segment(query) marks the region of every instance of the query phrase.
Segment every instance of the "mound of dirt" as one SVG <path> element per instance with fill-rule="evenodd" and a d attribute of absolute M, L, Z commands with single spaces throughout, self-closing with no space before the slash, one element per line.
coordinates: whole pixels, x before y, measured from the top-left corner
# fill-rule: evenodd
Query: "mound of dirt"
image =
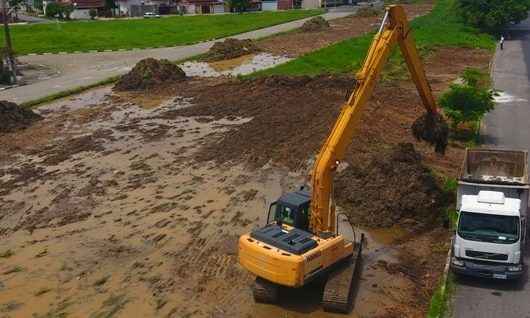
<path fill-rule="evenodd" d="M 12 132 L 19 129 L 27 128 L 35 121 L 42 119 L 42 117 L 29 109 L 21 107 L 14 103 L 6 101 L 0 101 L 0 133 L 7 133 Z"/>
<path fill-rule="evenodd" d="M 301 28 L 303 31 L 307 32 L 311 32 L 322 31 L 328 29 L 330 26 L 327 20 L 326 20 L 320 16 L 319 16 L 312 18 L 304 23 Z"/>
<path fill-rule="evenodd" d="M 363 7 L 359 8 L 359 9 L 355 15 L 358 17 L 374 17 L 382 15 L 383 11 L 383 9 L 369 6 L 365 7 Z"/>
<path fill-rule="evenodd" d="M 422 163 L 421 155 L 416 151 L 411 143 L 401 143 L 385 151 L 373 153 L 369 159 L 355 162 L 339 173 L 335 179 L 335 194 L 338 204 L 346 208 L 353 223 L 371 227 L 389 227 L 395 224 L 420 224 L 427 227 L 440 224 L 443 208 L 447 203 L 443 191 L 429 170 Z"/>
<path fill-rule="evenodd" d="M 180 81 L 186 78 L 185 72 L 176 65 L 165 59 L 158 60 L 153 58 L 147 58 L 138 62 L 130 72 L 122 76 L 113 88 L 119 91 L 127 91 L 142 90 L 156 87 L 160 85 L 166 85 L 176 81 Z"/>
<path fill-rule="evenodd" d="M 252 40 L 248 39 L 242 40 L 232 38 L 228 38 L 222 42 L 216 42 L 210 49 L 207 53 L 205 60 L 210 61 L 217 61 L 231 59 L 235 58 L 252 53 L 258 52 L 259 50 Z"/>

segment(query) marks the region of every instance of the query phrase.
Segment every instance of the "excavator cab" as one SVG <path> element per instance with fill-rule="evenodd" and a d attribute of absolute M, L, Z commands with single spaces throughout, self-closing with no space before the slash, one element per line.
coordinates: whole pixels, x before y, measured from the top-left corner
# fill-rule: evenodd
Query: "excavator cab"
<path fill-rule="evenodd" d="M 307 232 L 309 228 L 309 216 L 311 195 L 308 191 L 302 190 L 285 193 L 275 202 L 270 205 L 267 220 L 267 224 L 275 222 L 279 225 L 285 224 Z"/>

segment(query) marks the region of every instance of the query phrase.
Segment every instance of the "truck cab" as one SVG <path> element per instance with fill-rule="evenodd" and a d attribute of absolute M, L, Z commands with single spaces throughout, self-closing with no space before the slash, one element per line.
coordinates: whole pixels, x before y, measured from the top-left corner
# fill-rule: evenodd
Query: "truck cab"
<path fill-rule="evenodd" d="M 494 191 L 482 190 L 476 195 L 463 195 L 453 247 L 452 269 L 455 273 L 474 276 L 502 279 L 515 279 L 521 276 L 523 272 L 523 249 L 526 239 L 526 220 L 521 210 L 522 204 L 519 198 L 506 197 L 503 191 Z"/>
<path fill-rule="evenodd" d="M 528 157 L 526 151 L 487 149 L 467 149 L 461 173 L 458 180 L 457 199 L 458 220 L 452 246 L 451 268 L 454 273 L 462 275 L 498 279 L 518 279 L 524 273 L 524 254 L 527 230 L 527 217 L 529 190 L 527 168 Z"/>

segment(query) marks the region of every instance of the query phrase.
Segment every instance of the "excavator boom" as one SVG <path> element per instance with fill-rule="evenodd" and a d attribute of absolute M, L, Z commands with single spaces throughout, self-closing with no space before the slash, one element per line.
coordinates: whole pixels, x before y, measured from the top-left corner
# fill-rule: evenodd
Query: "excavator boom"
<path fill-rule="evenodd" d="M 342 108 L 340 115 L 333 128 L 331 133 L 324 144 L 317 158 L 312 175 L 312 191 L 310 227 L 313 233 L 334 232 L 336 227 L 335 220 L 335 207 L 332 201 L 333 175 L 339 163 L 343 158 L 347 147 L 350 143 L 364 108 L 373 92 L 377 79 L 396 44 L 399 44 L 402 53 L 427 113 L 437 117 L 438 109 L 429 84 L 404 11 L 401 6 L 389 6 L 387 10 L 381 27 L 370 47 L 361 70 L 357 73 L 355 87 L 353 92 L 347 102 Z"/>

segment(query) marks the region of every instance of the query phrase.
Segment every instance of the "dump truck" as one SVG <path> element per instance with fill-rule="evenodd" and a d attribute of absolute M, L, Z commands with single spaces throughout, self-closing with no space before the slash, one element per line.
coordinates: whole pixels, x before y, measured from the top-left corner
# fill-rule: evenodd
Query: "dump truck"
<path fill-rule="evenodd" d="M 467 149 L 458 180 L 457 201 L 458 222 L 452 245 L 451 268 L 454 274 L 497 279 L 516 279 L 521 277 L 524 271 L 524 247 L 526 242 L 528 201 L 529 190 L 527 166 L 528 162 L 528 151 L 489 149 Z"/>
<path fill-rule="evenodd" d="M 334 126 L 316 158 L 311 175 L 311 183 L 309 188 L 284 194 L 269 206 L 267 221 L 265 225 L 241 236 L 239 240 L 239 263 L 257 277 L 253 286 L 254 299 L 258 302 L 275 303 L 279 297 L 279 287 L 300 288 L 317 279 L 325 279 L 325 285 L 322 297 L 323 310 L 347 313 L 352 309 L 355 284 L 360 271 L 363 242 L 363 235 L 356 235 L 346 216 L 336 213 L 333 195 L 333 178 L 353 137 L 364 109 L 374 89 L 377 79 L 395 46 L 400 48 L 427 113 L 419 127 L 425 127 L 420 134 L 414 134 L 419 138 L 436 145 L 436 150 L 443 150 L 447 144 L 447 129 L 440 129 L 435 123 L 440 121 L 440 115 L 413 38 L 413 34 L 402 6 L 388 6 L 381 25 L 369 49 L 362 68 L 357 74 L 353 93 L 344 105 Z"/>

